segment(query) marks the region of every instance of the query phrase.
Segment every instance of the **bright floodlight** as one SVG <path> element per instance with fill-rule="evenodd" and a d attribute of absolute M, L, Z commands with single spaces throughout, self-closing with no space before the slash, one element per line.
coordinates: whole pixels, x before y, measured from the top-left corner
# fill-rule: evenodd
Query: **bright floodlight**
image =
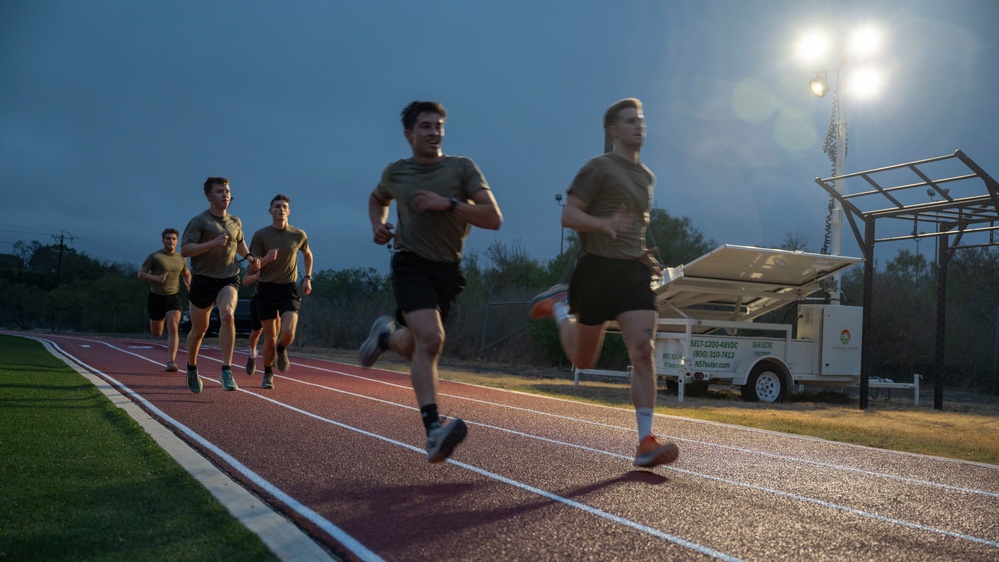
<path fill-rule="evenodd" d="M 868 56 L 877 53 L 880 49 L 883 37 L 881 33 L 875 26 L 867 25 L 857 29 L 851 33 L 848 44 L 849 52 L 853 55 L 861 57 Z"/>
<path fill-rule="evenodd" d="M 856 95 L 867 98 L 875 96 L 882 90 L 884 81 L 883 76 L 878 70 L 872 67 L 864 67 L 851 72 L 849 88 Z"/>
<path fill-rule="evenodd" d="M 817 31 L 813 31 L 801 37 L 797 45 L 797 49 L 798 57 L 805 62 L 812 63 L 823 60 L 830 51 L 831 46 L 829 38 L 824 34 Z"/>
<path fill-rule="evenodd" d="M 827 81 L 825 72 L 819 72 L 816 76 L 810 83 L 810 89 L 813 94 L 818 97 L 823 97 L 829 89 L 829 86 Z"/>

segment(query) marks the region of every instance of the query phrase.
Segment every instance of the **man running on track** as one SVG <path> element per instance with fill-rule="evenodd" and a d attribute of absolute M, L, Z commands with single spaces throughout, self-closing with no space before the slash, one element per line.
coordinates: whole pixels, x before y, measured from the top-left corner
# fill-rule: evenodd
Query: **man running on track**
<path fill-rule="evenodd" d="M 151 333 L 154 338 L 160 337 L 166 326 L 169 357 L 166 367 L 167 372 L 179 371 L 175 361 L 179 343 L 178 329 L 182 313 L 183 305 L 179 290 L 180 278 L 183 277 L 185 288 L 190 291 L 191 276 L 186 260 L 176 251 L 179 233 L 176 229 L 168 228 L 161 233 L 163 248 L 150 254 L 143 263 L 138 273 L 138 278 L 151 284 L 147 302 Z"/>
<path fill-rule="evenodd" d="M 311 278 L 313 259 L 306 232 L 289 224 L 290 198 L 280 193 L 272 199 L 268 211 L 272 218 L 272 225 L 257 230 L 252 237 L 250 247 L 251 253 L 262 256 L 259 263 L 261 273 L 256 292 L 257 310 L 264 332 L 264 373 L 261 388 L 274 389 L 272 365 L 276 364 L 281 373 L 287 371 L 290 365 L 287 349 L 294 341 L 301 301 L 296 283 L 298 275 L 297 263 L 298 253 L 302 253 L 305 272 L 302 284 L 302 291 L 306 296 L 312 292 Z"/>
<path fill-rule="evenodd" d="M 244 240 L 240 218 L 227 213 L 231 198 L 229 180 L 222 177 L 209 177 L 204 184 L 204 192 L 210 208 L 191 219 L 184 231 L 182 238 L 181 255 L 191 258 L 191 270 L 194 275 L 189 294 L 190 312 L 192 326 L 187 338 L 188 350 L 187 376 L 189 389 L 198 394 L 203 386 L 197 367 L 198 353 L 208 326 L 213 306 L 218 306 L 221 320 L 219 339 L 222 355 L 221 381 L 224 389 L 231 391 L 239 389 L 230 371 L 235 341 L 234 311 L 237 304 L 240 266 L 236 258 L 237 254 L 244 256 L 252 268 L 258 267 L 258 261 L 249 251 Z"/>
<path fill-rule="evenodd" d="M 674 443 L 660 443 L 652 431 L 656 393 L 654 362 L 654 342 L 658 320 L 651 282 L 662 274 L 662 267 L 645 244 L 645 233 L 648 226 L 655 176 L 640 160 L 640 151 L 647 135 L 641 101 L 630 97 L 615 103 L 607 111 L 604 118 L 605 134 L 614 146 L 612 151 L 592 159 L 580 170 L 570 186 L 562 215 L 562 226 L 578 231 L 583 254 L 576 265 L 568 286 L 559 284 L 536 296 L 532 302 L 531 319 L 554 317 L 563 349 L 576 368 L 592 368 L 598 360 L 608 322 L 617 322 L 627 348 L 632 367 L 631 394 L 636 413 L 639 440 L 634 466 L 648 468 L 675 461 L 680 452 Z"/>
<path fill-rule="evenodd" d="M 395 318 L 383 316 L 376 320 L 359 351 L 359 361 L 363 367 L 373 366 L 382 352 L 391 349 L 410 362 L 412 383 L 427 436 L 425 447 L 430 463 L 444 462 L 468 431 L 460 417 L 447 421 L 439 416 L 437 407 L 438 363 L 445 337 L 443 324 L 454 301 L 466 285 L 460 265 L 464 242 L 472 226 L 496 230 L 503 224 L 501 212 L 481 171 L 470 158 L 443 155 L 441 148 L 447 111 L 437 102 L 415 101 L 402 111 L 404 134 L 412 149 L 412 157 L 389 164 L 384 170 L 380 181 L 369 197 L 368 208 L 375 244 L 383 245 L 394 239 L 395 252 L 392 258 L 392 280 L 397 307 Z M 398 230 L 387 220 L 392 200 L 397 202 Z"/>

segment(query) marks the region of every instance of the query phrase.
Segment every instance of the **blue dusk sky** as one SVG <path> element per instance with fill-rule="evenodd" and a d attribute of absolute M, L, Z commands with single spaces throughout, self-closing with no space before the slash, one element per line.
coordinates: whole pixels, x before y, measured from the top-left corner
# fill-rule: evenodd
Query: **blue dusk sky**
<path fill-rule="evenodd" d="M 822 148 L 830 118 L 831 97 L 816 98 L 807 87 L 822 63 L 803 64 L 795 55 L 794 45 L 804 31 L 822 26 L 840 38 L 853 26 L 875 22 L 886 32 L 881 52 L 870 60 L 884 72 L 885 86 L 878 96 L 863 100 L 844 90 L 841 97 L 849 132 L 848 173 L 963 151 L 994 176 L 998 176 L 999 3 L 992 0 L 883 0 L 819 2 L 781 0 L 425 2 L 256 1 L 0 0 L 0 181 L 8 211 L 0 222 L 0 253 L 19 240 L 52 243 L 63 232 L 73 247 L 101 260 L 138 263 L 159 246 L 163 227 L 182 229 L 190 218 L 208 207 L 201 186 L 209 175 L 229 176 L 234 197 L 230 211 L 242 219 L 247 235 L 268 224 L 267 203 L 278 192 L 292 197 L 291 223 L 308 231 L 318 270 L 369 267 L 388 272 L 388 251 L 372 243 L 366 201 L 386 163 L 409 156 L 398 112 L 414 99 L 440 100 L 449 110 L 444 152 L 473 158 L 482 169 L 506 218 L 501 231 L 473 230 L 465 250 L 480 257 L 496 241 L 520 247 L 538 260 L 557 256 L 560 243 L 559 208 L 555 200 L 585 161 L 603 150 L 602 115 L 608 105 L 624 96 L 643 99 L 649 134 L 642 158 L 658 177 L 654 202 L 675 216 L 684 216 L 716 243 L 776 246 L 791 232 L 807 238 L 810 251 L 821 249 L 828 196 L 813 180 L 831 175 L 831 165 Z M 858 255 L 851 232 L 844 228 L 843 253 Z M 861 64 L 850 59 L 843 75 Z"/>

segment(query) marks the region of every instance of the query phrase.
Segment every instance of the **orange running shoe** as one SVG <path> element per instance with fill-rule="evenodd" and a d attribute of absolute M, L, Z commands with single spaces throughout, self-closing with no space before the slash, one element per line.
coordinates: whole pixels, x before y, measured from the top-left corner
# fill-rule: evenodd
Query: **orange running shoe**
<path fill-rule="evenodd" d="M 642 439 L 638 447 L 634 461 L 634 467 L 651 468 L 659 465 L 672 463 L 679 457 L 679 451 L 678 446 L 671 442 L 662 445 L 658 440 L 655 435 L 650 434 Z"/>
<path fill-rule="evenodd" d="M 536 320 L 547 317 L 553 317 L 552 308 L 555 303 L 566 300 L 568 293 L 568 285 L 564 284 L 556 284 L 545 291 L 535 296 L 531 302 L 531 307 L 529 315 L 532 320 Z"/>

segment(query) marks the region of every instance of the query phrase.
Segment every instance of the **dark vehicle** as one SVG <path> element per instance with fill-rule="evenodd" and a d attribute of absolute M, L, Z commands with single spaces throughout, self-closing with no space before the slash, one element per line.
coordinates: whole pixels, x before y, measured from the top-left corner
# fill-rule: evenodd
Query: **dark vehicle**
<path fill-rule="evenodd" d="M 241 336 L 246 336 L 250 334 L 252 330 L 250 314 L 250 305 L 251 299 L 238 299 L 234 315 L 234 319 L 236 335 Z M 217 337 L 218 335 L 221 323 L 218 307 L 213 307 L 210 317 L 209 326 L 206 332 L 206 337 Z M 191 330 L 191 323 L 189 309 L 184 309 L 179 326 L 180 333 L 187 334 Z"/>

